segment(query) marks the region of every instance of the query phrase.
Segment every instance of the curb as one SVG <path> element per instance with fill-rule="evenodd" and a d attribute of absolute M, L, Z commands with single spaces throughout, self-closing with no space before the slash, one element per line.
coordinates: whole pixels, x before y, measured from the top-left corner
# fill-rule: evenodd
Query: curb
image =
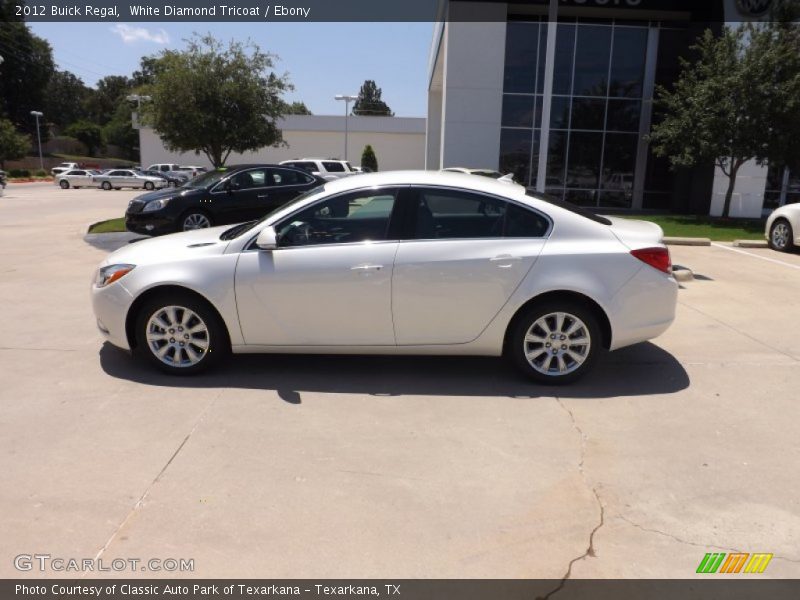
<path fill-rule="evenodd" d="M 708 238 L 673 237 L 666 237 L 662 240 L 666 245 L 681 246 L 710 246 L 712 241 Z"/>
<path fill-rule="evenodd" d="M 735 247 L 746 248 L 768 248 L 768 242 L 761 240 L 735 240 L 732 245 Z"/>

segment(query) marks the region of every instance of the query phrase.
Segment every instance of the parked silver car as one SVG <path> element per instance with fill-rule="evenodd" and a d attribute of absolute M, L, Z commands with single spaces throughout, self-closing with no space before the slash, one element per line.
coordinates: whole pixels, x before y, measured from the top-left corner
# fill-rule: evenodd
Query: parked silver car
<path fill-rule="evenodd" d="M 98 183 L 94 179 L 102 175 L 102 171 L 86 169 L 72 169 L 55 176 L 54 183 L 63 189 L 87 187 L 98 187 Z"/>
<path fill-rule="evenodd" d="M 133 170 L 121 169 L 111 169 L 92 178 L 95 185 L 105 190 L 116 189 L 120 189 L 124 187 L 131 188 L 143 188 L 147 190 L 152 190 L 166 187 L 167 182 L 164 178 L 144 175 Z"/>

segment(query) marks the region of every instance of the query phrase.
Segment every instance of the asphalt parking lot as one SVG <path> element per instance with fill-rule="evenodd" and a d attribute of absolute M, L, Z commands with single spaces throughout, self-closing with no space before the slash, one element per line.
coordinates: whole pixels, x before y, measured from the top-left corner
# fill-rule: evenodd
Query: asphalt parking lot
<path fill-rule="evenodd" d="M 88 285 L 105 251 L 82 240 L 87 224 L 120 215 L 135 191 L 61 190 L 46 184 L 11 185 L 0 200 L 0 450 L 4 458 L 0 476 L 0 577 L 58 576 L 62 573 L 18 572 L 12 561 L 17 554 L 47 553 L 55 557 L 192 558 L 197 577 L 563 578 L 690 578 L 706 552 L 769 552 L 775 555 L 763 577 L 800 577 L 800 256 L 717 245 L 707 248 L 672 247 L 673 262 L 693 269 L 697 280 L 683 284 L 676 324 L 663 338 L 609 355 L 592 375 L 574 387 L 555 389 L 530 384 L 497 359 L 236 356 L 223 370 L 192 379 L 158 375 L 102 341 L 91 312 Z"/>

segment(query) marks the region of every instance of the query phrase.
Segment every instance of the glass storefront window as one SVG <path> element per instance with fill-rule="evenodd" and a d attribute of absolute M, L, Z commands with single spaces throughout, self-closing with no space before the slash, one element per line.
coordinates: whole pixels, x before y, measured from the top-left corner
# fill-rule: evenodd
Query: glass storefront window
<path fill-rule="evenodd" d="M 513 173 L 516 181 L 526 183 L 530 181 L 530 167 L 533 139 L 533 130 L 501 128 L 501 134 L 499 167 L 503 174 Z"/>
<path fill-rule="evenodd" d="M 538 56 L 540 24 L 523 22 L 510 21 L 507 26 L 506 39 L 506 55 L 504 82 L 504 93 L 534 93 L 536 85 L 536 74 L 539 61 Z"/>
<path fill-rule="evenodd" d="M 574 77 L 573 94 L 577 96 L 585 96 L 606 97 L 608 92 L 608 78 L 612 28 L 607 26 L 580 25 L 578 29 L 574 70 Z"/>
<path fill-rule="evenodd" d="M 609 88 L 609 97 L 620 97 L 641 98 L 643 93 L 643 83 L 647 45 L 648 30 L 643 28 L 635 28 L 620 27 L 615 28 L 611 68 L 611 78 Z"/>
<path fill-rule="evenodd" d="M 507 127 L 518 127 L 533 128 L 533 120 L 535 97 L 524 95 L 513 95 L 505 94 L 503 97 L 502 126 Z"/>

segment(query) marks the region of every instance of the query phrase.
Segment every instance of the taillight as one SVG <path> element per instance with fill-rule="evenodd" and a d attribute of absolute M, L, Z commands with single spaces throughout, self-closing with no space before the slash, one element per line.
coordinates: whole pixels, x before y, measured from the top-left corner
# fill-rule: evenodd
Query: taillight
<path fill-rule="evenodd" d="M 630 251 L 632 255 L 650 266 L 658 270 L 668 274 L 672 274 L 672 265 L 668 248 L 655 247 Z"/>

